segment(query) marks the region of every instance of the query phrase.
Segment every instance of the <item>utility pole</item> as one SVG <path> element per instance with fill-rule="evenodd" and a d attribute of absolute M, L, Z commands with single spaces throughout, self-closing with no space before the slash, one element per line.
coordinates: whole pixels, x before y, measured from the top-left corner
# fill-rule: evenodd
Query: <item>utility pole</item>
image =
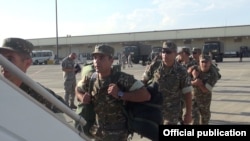
<path fill-rule="evenodd" d="M 59 58 L 58 45 L 58 21 L 57 8 L 57 0 L 55 0 L 55 4 L 56 14 L 56 64 L 59 64 Z"/>
<path fill-rule="evenodd" d="M 69 49 L 69 54 L 73 52 L 71 52 L 71 45 L 72 47 L 71 43 L 71 39 L 70 41 L 71 35 L 67 34 L 66 37 L 66 44 L 68 45 Z M 69 38 L 69 42 L 68 40 Z"/>

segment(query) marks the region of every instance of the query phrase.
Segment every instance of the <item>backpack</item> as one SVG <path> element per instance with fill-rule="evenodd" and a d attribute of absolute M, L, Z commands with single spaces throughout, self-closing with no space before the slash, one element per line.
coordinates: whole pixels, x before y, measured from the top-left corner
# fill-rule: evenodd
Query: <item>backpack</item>
<path fill-rule="evenodd" d="M 132 135 L 131 139 L 132 138 L 134 133 L 138 133 L 141 137 L 145 137 L 150 139 L 153 141 L 158 141 L 159 139 L 159 125 L 162 124 L 163 119 L 162 116 L 161 107 L 163 103 L 163 95 L 159 92 L 158 91 L 158 84 L 156 83 L 151 83 L 150 85 L 146 86 L 146 87 L 149 92 L 151 96 L 151 100 L 144 102 L 135 102 L 125 101 L 125 102 L 122 106 L 123 112 L 127 119 L 127 125 L 129 133 Z M 118 80 L 119 76 L 122 72 L 116 72 L 114 76 L 112 76 L 112 82 L 117 82 L 113 80 Z M 118 86 L 122 91 L 122 86 L 119 87 L 119 83 L 118 81 Z"/>
<path fill-rule="evenodd" d="M 131 135 L 132 134 L 136 133 L 138 134 L 142 136 L 140 137 L 146 137 L 152 140 L 153 141 L 158 141 L 159 139 L 159 125 L 162 124 L 162 117 L 161 106 L 163 102 L 163 99 L 162 94 L 158 92 L 158 85 L 154 84 L 154 85 L 147 86 L 147 89 L 151 95 L 151 99 L 149 101 L 143 102 L 129 102 L 127 101 L 123 109 L 124 109 L 124 113 L 126 116 L 128 120 L 128 129 Z"/>
<path fill-rule="evenodd" d="M 218 80 L 221 79 L 221 75 L 219 71 L 220 71 L 220 70 L 217 65 L 217 64 L 212 63 L 211 67 L 215 72 L 218 76 Z"/>
<path fill-rule="evenodd" d="M 76 113 L 85 119 L 86 123 L 84 126 L 79 123 L 78 121 L 74 121 L 74 125 L 77 130 L 81 132 L 84 132 L 87 136 L 92 137 L 91 133 L 90 132 L 91 127 L 95 124 L 95 115 L 93 103 L 88 104 L 84 104 L 80 103 L 77 106 Z M 94 71 L 93 63 L 87 63 L 89 64 L 85 64 L 81 70 L 81 76 L 82 78 L 89 75 L 94 74 L 95 70 Z M 91 86 L 88 87 L 94 87 L 90 85 L 94 84 L 91 82 L 90 82 L 89 85 Z M 92 91 L 89 88 L 88 92 Z M 94 81 L 94 79 L 91 79 L 91 81 Z"/>
<path fill-rule="evenodd" d="M 127 119 L 127 125 L 129 133 L 133 135 L 134 133 L 138 133 L 142 137 L 146 137 L 154 141 L 158 141 L 159 135 L 159 128 L 158 126 L 162 123 L 162 119 L 161 106 L 163 102 L 162 94 L 158 92 L 158 85 L 156 84 L 152 84 L 148 86 L 147 85 L 147 89 L 151 95 L 151 99 L 149 101 L 143 102 L 131 102 L 127 101 L 123 104 L 121 104 L 123 111 L 123 112 Z M 94 125 L 95 117 L 95 113 L 92 104 L 85 104 L 83 109 L 80 115 L 84 117 L 87 122 L 87 124 L 83 127 L 85 134 L 89 134 L 89 131 L 90 127 Z M 117 65 L 112 67 L 118 67 L 118 68 L 119 69 L 115 68 L 114 69 L 118 70 L 112 78 L 111 82 L 115 82 L 118 80 L 119 76 L 122 73 Z M 89 91 L 93 85 L 93 84 L 97 76 L 97 72 L 94 72 L 91 76 L 90 81 L 90 85 L 89 83 L 90 88 Z"/>
<path fill-rule="evenodd" d="M 81 67 L 77 62 L 75 65 L 74 63 L 75 73 L 76 74 L 81 72 Z"/>

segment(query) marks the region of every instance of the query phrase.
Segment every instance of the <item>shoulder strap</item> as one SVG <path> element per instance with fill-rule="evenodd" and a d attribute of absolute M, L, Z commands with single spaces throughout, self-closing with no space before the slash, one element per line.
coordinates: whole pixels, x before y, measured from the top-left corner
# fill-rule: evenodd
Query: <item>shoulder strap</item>
<path fill-rule="evenodd" d="M 118 71 L 116 72 L 112 75 L 111 82 L 113 83 L 117 81 L 118 81 L 119 77 L 121 73 L 121 72 Z"/>
<path fill-rule="evenodd" d="M 163 61 L 156 61 L 155 63 L 154 61 L 153 68 L 155 69 L 152 70 L 153 74 L 158 70 L 162 68 L 162 63 L 161 62 Z M 144 86 L 148 86 L 153 84 L 153 79 L 152 81 L 153 77 L 153 75 L 151 79 L 150 77 L 150 80 L 148 80 L 147 84 Z"/>
<path fill-rule="evenodd" d="M 89 89 L 88 90 L 89 94 L 90 94 L 93 88 L 93 86 L 98 74 L 99 73 L 95 72 L 91 75 L 89 83 Z"/>
<path fill-rule="evenodd" d="M 97 72 L 93 72 L 95 73 L 92 73 L 91 78 L 90 76 L 89 87 L 88 91 L 90 94 L 93 88 L 94 84 L 94 83 L 97 77 L 98 73 Z M 120 75 L 120 72 L 117 72 L 113 74 L 111 78 L 111 83 L 116 82 L 118 79 Z"/>

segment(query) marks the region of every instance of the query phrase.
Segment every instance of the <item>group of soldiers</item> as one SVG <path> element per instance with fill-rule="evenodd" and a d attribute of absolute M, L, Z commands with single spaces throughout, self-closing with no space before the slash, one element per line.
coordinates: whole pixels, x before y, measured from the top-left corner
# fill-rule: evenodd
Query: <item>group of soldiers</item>
<path fill-rule="evenodd" d="M 119 55 L 118 58 L 118 64 L 121 65 L 121 66 L 124 70 L 126 67 L 126 63 L 127 65 L 128 68 L 133 67 L 132 59 L 132 55 L 130 52 L 127 57 L 125 53 L 123 53 Z"/>
<path fill-rule="evenodd" d="M 143 80 L 145 84 L 149 81 L 159 84 L 159 91 L 164 94 L 163 111 L 163 124 L 171 125 L 184 124 L 205 125 L 209 124 L 210 116 L 211 118 L 210 107 L 212 95 L 212 89 L 220 78 L 219 69 L 213 64 L 210 56 L 201 54 L 201 48 L 193 48 L 191 53 L 190 49 L 186 47 L 181 48 L 181 50 L 177 51 L 177 47 L 175 43 L 171 42 L 164 42 L 160 59 L 155 59 L 156 61 L 152 62 L 146 69 L 143 75 L 142 82 Z M 184 109 L 185 111 L 184 115 L 183 113 Z"/>
<path fill-rule="evenodd" d="M 82 78 L 77 84 L 73 83 L 68 84 L 65 78 L 65 90 L 67 94 L 64 101 L 52 91 L 49 91 L 60 100 L 71 108 L 75 108 L 73 101 L 75 95 L 80 105 L 92 104 L 95 114 L 95 121 L 92 127 L 88 129 L 88 133 L 97 140 L 108 141 L 127 140 L 129 133 L 127 129 L 126 118 L 123 113 L 121 106 L 127 101 L 136 102 L 142 102 L 147 101 L 152 97 L 145 87 L 148 85 L 158 85 L 158 92 L 163 94 L 163 104 L 161 107 L 163 118 L 162 125 L 192 124 L 203 125 L 209 124 L 211 114 L 210 107 L 212 96 L 212 90 L 216 83 L 221 77 L 218 67 L 213 64 L 210 56 L 201 54 L 200 48 L 193 48 L 192 53 L 187 47 L 177 52 L 177 47 L 175 43 L 170 41 L 163 42 L 162 50 L 160 57 L 152 62 L 146 67 L 141 80 L 137 80 L 133 75 L 121 72 L 117 76 L 117 71 L 112 67 L 114 60 L 114 48 L 106 44 L 96 45 L 92 54 L 93 58 L 93 64 L 91 69 L 82 71 Z M 8 38 L 0 49 L 0 53 L 22 70 L 26 72 L 32 61 L 30 55 L 33 45 L 29 42 L 25 40 L 17 38 Z M 1 73 L 15 84 L 21 88 L 22 80 L 17 78 L 4 68 L 1 68 Z M 62 63 L 62 71 L 73 73 L 68 75 L 64 74 L 64 78 L 75 77 L 75 70 L 72 63 Z M 45 104 L 48 108 L 53 107 L 48 101 L 41 97 L 36 98 L 38 94 L 30 91 L 30 87 L 25 91 L 40 102 Z M 76 54 L 71 54 L 66 58 L 74 60 Z M 77 106 L 77 111 L 81 110 L 82 107 Z M 93 74 L 96 74 L 95 79 L 93 79 Z M 50 109 L 52 110 L 59 111 L 58 109 Z M 93 80 L 92 85 L 89 84 Z M 70 86 L 71 90 L 67 90 Z M 73 87 L 74 92 L 71 91 Z"/>
<path fill-rule="evenodd" d="M 193 86 L 192 97 L 192 105 L 193 125 L 208 124 L 211 116 L 210 107 L 212 95 L 212 89 L 216 83 L 221 77 L 217 64 L 213 63 L 212 58 L 210 55 L 203 55 L 200 48 L 192 48 L 192 53 L 188 47 L 182 47 L 178 52 L 177 58 L 176 59 L 181 65 L 185 67 L 187 71 L 191 78 L 191 85 Z M 183 109 L 184 108 L 185 108 L 183 104 L 184 102 L 182 97 L 182 99 L 181 104 Z M 180 115 L 180 121 L 182 121 L 182 112 Z M 199 79 L 197 78 L 201 79 L 202 83 L 196 80 Z"/>
<path fill-rule="evenodd" d="M 124 116 L 119 108 L 121 103 L 125 101 L 142 102 L 148 100 L 148 95 L 145 90 L 145 86 L 150 85 L 158 85 L 158 92 L 163 93 L 163 101 L 162 110 L 163 118 L 162 125 L 176 125 L 180 124 L 191 125 L 208 125 L 211 116 L 210 107 L 212 96 L 212 90 L 215 85 L 221 76 L 218 67 L 212 62 L 212 58 L 208 55 L 201 54 L 201 48 L 193 48 L 192 52 L 187 48 L 182 48 L 179 52 L 175 43 L 170 41 L 168 41 L 163 43 L 161 55 L 147 66 L 142 76 L 142 80 L 137 80 L 130 74 L 125 74 L 119 77 L 116 82 L 112 82 L 112 78 L 114 78 L 115 72 L 112 68 L 113 58 L 113 48 L 106 45 L 97 45 L 93 53 L 94 60 L 93 58 L 94 69 L 98 72 L 97 79 L 94 84 L 93 89 L 94 89 L 90 94 L 87 90 L 92 72 L 84 76 L 78 84 L 78 90 L 76 93 L 77 97 L 81 103 L 90 103 L 91 101 L 95 104 L 98 125 L 95 133 L 92 133 L 98 138 L 104 140 L 110 140 L 120 138 L 120 140 L 125 140 L 127 135 Z M 145 95 L 138 91 L 143 89 Z M 109 68 L 108 71 L 104 69 L 105 67 Z M 107 64 L 109 65 L 104 67 L 103 65 Z"/>

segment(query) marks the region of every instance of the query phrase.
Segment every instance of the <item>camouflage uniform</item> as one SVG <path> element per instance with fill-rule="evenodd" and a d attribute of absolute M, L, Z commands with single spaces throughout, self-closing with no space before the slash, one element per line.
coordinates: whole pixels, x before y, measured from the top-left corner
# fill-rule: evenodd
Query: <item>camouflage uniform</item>
<path fill-rule="evenodd" d="M 211 115 L 210 108 L 212 97 L 212 89 L 220 78 L 220 74 L 219 73 L 213 64 L 211 64 L 211 66 L 208 72 L 201 72 L 200 68 L 198 66 L 198 70 L 200 73 L 198 78 L 202 80 L 203 83 L 209 91 L 205 93 L 200 90 L 201 89 L 196 86 L 193 86 L 194 99 L 193 108 L 193 113 L 196 113 L 194 123 L 192 123 L 196 125 L 199 124 L 207 125 L 209 122 Z M 200 115 L 197 115 L 198 114 Z"/>
<path fill-rule="evenodd" d="M 110 76 L 103 79 L 99 79 L 97 75 L 93 84 L 91 94 L 92 98 L 91 101 L 94 106 L 94 110 L 96 114 L 96 126 L 93 127 L 96 129 L 91 131 L 96 141 L 127 141 L 128 136 L 129 134 L 127 126 L 127 120 L 123 112 L 122 107 L 124 103 L 122 100 L 115 98 L 107 93 L 107 90 L 110 83 L 116 83 L 122 92 L 131 91 L 131 87 L 133 86 L 133 89 L 138 89 L 144 86 L 143 84 L 134 86 L 134 83 L 139 82 L 133 76 L 122 72 L 118 72 L 116 68 L 113 68 Z M 91 71 L 88 71 L 88 73 L 84 75 L 82 80 L 78 82 L 77 87 L 80 91 L 84 92 L 88 92 L 90 82 L 92 75 Z M 104 54 L 113 54 L 113 50 L 112 53 L 106 53 L 110 50 L 103 47 L 95 47 L 95 52 L 101 53 L 99 52 L 107 52 Z"/>
<path fill-rule="evenodd" d="M 192 100 L 193 104 L 192 112 L 193 120 L 193 125 L 199 125 L 200 123 L 200 118 L 201 120 L 199 110 L 196 100 L 193 97 L 193 102 Z M 219 68 L 213 63 L 212 62 L 211 68 L 210 68 L 213 73 L 218 75 L 218 79 L 222 78 L 221 77 L 220 73 L 219 72 Z M 193 59 L 194 64 L 191 66 L 198 66 L 199 64 L 199 60 L 195 60 Z M 193 48 L 193 52 L 201 53 L 201 49 L 197 48 Z M 192 93 L 194 97 L 194 88 L 192 92 Z M 191 78 L 192 80 L 192 75 Z"/>
<path fill-rule="evenodd" d="M 193 125 L 199 125 L 200 123 L 200 115 L 198 111 L 197 103 L 195 102 L 194 95 L 194 88 L 192 91 L 192 111 Z M 197 66 L 199 62 L 197 60 L 193 60 L 193 65 L 189 67 L 196 66 Z M 193 79 L 192 74 L 191 77 L 190 75 L 191 79 Z"/>
<path fill-rule="evenodd" d="M 19 38 L 6 38 L 3 43 L 3 44 L 0 48 L 0 53 L 5 50 L 10 50 L 16 52 L 16 53 L 24 58 L 28 58 L 31 59 L 31 54 L 34 47 L 33 44 L 26 40 Z M 27 85 L 23 83 L 19 84 L 21 85 L 18 85 L 20 89 L 21 89 L 33 98 L 39 102 L 44 105 L 49 109 L 56 113 L 61 112 L 61 111 L 50 102 L 47 100 L 42 96 Z M 45 87 L 38 83 L 41 86 L 54 96 L 59 100 L 64 103 L 66 102 L 61 98 L 61 97 L 57 95 L 51 90 Z"/>
<path fill-rule="evenodd" d="M 27 93 L 29 95 L 35 99 L 39 102 L 44 105 L 49 109 L 54 112 L 57 113 L 61 112 L 57 107 L 53 107 L 55 106 L 50 102 L 47 100 L 42 96 L 38 93 L 36 92 L 28 86 L 26 84 L 22 83 L 20 87 L 20 89 L 21 89 Z M 54 96 L 59 100 L 65 104 L 66 104 L 62 97 L 61 97 L 57 95 L 51 90 L 47 88 L 43 87 L 45 86 L 39 85 L 41 86 L 47 90 L 48 92 Z"/>
<path fill-rule="evenodd" d="M 183 93 L 190 92 L 191 90 L 190 78 L 185 68 L 175 61 L 174 65 L 170 68 L 165 67 L 162 61 L 156 61 L 148 66 L 148 67 L 144 73 L 143 80 L 150 81 L 152 78 L 152 83 L 157 83 L 159 86 L 159 90 L 163 95 L 164 99 L 163 100 L 163 110 L 162 108 L 163 114 L 163 124 L 167 124 L 165 123 L 168 122 L 168 124 L 178 124 L 180 115 L 181 108 L 181 104 L 180 101 L 183 94 Z"/>
<path fill-rule="evenodd" d="M 176 60 L 184 67 L 185 67 L 186 70 L 190 67 L 197 64 L 198 63 L 194 60 L 192 59 L 194 58 L 189 58 L 189 59 L 187 63 L 183 61 L 179 60 Z M 184 121 L 182 119 L 183 115 L 183 111 L 185 108 L 185 98 L 186 97 L 182 96 L 181 101 L 181 106 L 182 108 L 180 112 L 181 112 L 180 115 L 179 119 L 181 123 L 182 122 Z M 183 48 L 181 48 L 178 53 L 184 52 L 188 55 L 190 55 L 190 51 L 189 48 L 185 47 Z"/>
<path fill-rule="evenodd" d="M 125 54 L 123 54 L 121 60 L 122 58 L 122 68 L 125 69 L 126 67 L 127 58 Z"/>
<path fill-rule="evenodd" d="M 74 105 L 75 94 L 76 80 L 75 72 L 73 71 L 69 72 L 63 72 L 64 84 L 65 95 L 64 96 L 65 102 L 69 105 Z M 74 69 L 75 64 L 74 60 L 73 60 L 68 57 L 67 57 L 65 58 L 64 58 L 61 65 L 64 70 L 64 68 L 69 69 Z"/>
<path fill-rule="evenodd" d="M 132 62 L 132 56 L 131 52 L 128 56 L 128 67 L 133 67 Z"/>

